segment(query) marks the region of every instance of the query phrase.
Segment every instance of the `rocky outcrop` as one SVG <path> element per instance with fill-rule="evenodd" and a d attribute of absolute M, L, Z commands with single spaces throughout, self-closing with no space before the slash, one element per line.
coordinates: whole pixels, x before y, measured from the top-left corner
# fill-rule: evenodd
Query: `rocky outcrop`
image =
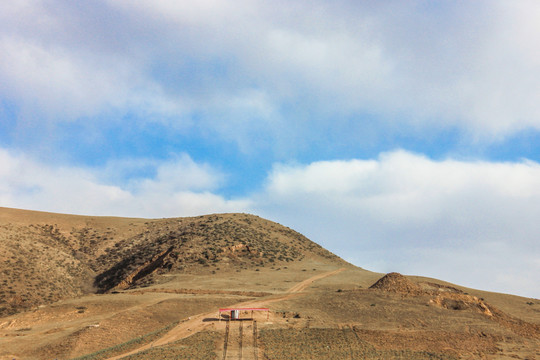
<path fill-rule="evenodd" d="M 375 289 L 407 295 L 419 295 L 423 293 L 423 290 L 416 284 L 402 275 L 396 272 L 392 272 L 384 276 L 371 286 L 370 289 Z"/>
<path fill-rule="evenodd" d="M 438 306 L 446 309 L 457 310 L 465 310 L 470 309 L 481 313 L 492 318 L 493 314 L 487 305 L 484 301 L 475 296 L 465 294 L 450 292 L 441 292 L 429 301 L 430 304 Z"/>
<path fill-rule="evenodd" d="M 139 267 L 138 269 L 130 274 L 125 278 L 116 286 L 111 290 L 121 290 L 126 289 L 133 285 L 133 283 L 142 278 L 150 274 L 163 265 L 164 260 L 169 254 L 173 249 L 172 247 L 158 255 L 148 262 Z"/>

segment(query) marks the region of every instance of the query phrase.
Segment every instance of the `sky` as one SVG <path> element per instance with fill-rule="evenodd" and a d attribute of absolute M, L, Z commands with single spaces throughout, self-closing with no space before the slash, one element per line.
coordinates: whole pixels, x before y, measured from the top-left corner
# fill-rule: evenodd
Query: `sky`
<path fill-rule="evenodd" d="M 252 213 L 293 228 L 352 263 L 368 270 L 434 277 L 473 288 L 540 298 L 540 69 L 540 2 L 533 0 L 426 1 L 214 0 L 101 0 L 82 2 L 54 0 L 24 0 L 0 2 L 0 206 L 64 213 L 159 218 L 230 212 Z"/>

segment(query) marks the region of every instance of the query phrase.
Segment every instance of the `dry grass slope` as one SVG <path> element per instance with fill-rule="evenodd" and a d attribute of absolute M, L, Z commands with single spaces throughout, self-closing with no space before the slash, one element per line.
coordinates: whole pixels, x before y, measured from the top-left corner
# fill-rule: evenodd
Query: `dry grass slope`
<path fill-rule="evenodd" d="M 293 359 L 301 360 L 316 359 L 333 359 L 337 360 L 348 359 L 409 359 L 413 360 L 436 359 L 453 360 L 458 358 L 451 355 L 426 351 L 421 351 L 386 349 L 378 349 L 369 342 L 365 340 L 353 329 L 349 328 L 339 329 L 317 328 L 289 330 L 285 329 L 267 330 L 261 332 L 261 342 L 264 349 L 264 355 L 266 359 L 284 360 Z"/>
<path fill-rule="evenodd" d="M 302 260 L 307 257 L 321 258 L 336 263 L 345 263 L 340 259 L 295 231 L 275 223 L 249 214 L 224 214 L 185 218 L 152 220 L 88 217 L 32 212 L 12 209 L 0 208 L 0 305 L 0 316 L 7 315 L 64 299 L 94 292 L 103 292 L 143 287 L 164 281 L 162 275 L 172 273 L 210 272 L 231 269 L 246 269 L 284 264 Z"/>
<path fill-rule="evenodd" d="M 215 350 L 217 344 L 221 339 L 221 334 L 213 332 L 201 332 L 185 339 L 163 346 L 156 347 L 136 354 L 125 357 L 123 360 L 146 360 L 150 359 L 171 360 L 191 360 L 195 359 L 202 360 L 213 360 L 218 359 L 218 355 Z"/>

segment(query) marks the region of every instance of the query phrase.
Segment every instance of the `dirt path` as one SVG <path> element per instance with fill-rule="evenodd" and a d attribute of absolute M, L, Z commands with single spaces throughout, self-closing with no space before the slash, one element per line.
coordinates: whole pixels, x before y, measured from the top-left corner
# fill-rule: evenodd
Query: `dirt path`
<path fill-rule="evenodd" d="M 315 281 L 331 276 L 335 275 L 345 270 L 345 268 L 341 268 L 330 272 L 320 274 L 312 277 L 301 282 L 290 288 L 287 292 L 290 293 L 297 293 L 302 291 L 308 287 L 309 285 Z"/>
<path fill-rule="evenodd" d="M 243 360 L 243 326 L 244 322 L 242 321 L 234 322 L 227 322 L 227 326 L 229 330 L 228 336 L 226 336 L 227 343 L 224 344 L 223 360 Z"/>
<path fill-rule="evenodd" d="M 243 320 L 241 321 L 226 321 L 225 330 L 223 349 L 221 360 L 258 360 L 257 335 L 257 322 L 254 320 Z"/>
<path fill-rule="evenodd" d="M 204 319 L 216 317 L 216 311 L 207 313 L 199 314 L 191 317 L 186 321 L 179 324 L 159 339 L 153 342 L 126 353 L 109 358 L 106 360 L 117 360 L 150 348 L 167 344 L 187 337 L 204 330 L 208 327 L 212 326 L 212 322 L 203 322 Z M 284 295 L 258 300 L 254 300 L 236 304 L 229 307 L 262 307 L 269 304 L 286 300 L 298 295 L 315 281 L 331 276 L 335 275 L 345 270 L 345 268 L 341 268 L 336 270 L 313 276 L 297 284 L 289 289 Z"/>

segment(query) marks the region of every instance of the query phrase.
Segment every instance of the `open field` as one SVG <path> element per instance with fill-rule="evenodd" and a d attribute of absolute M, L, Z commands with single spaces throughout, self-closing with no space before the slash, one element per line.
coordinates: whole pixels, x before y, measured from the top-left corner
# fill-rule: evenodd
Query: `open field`
<path fill-rule="evenodd" d="M 540 300 L 468 289 L 439 280 L 395 274 L 378 274 L 350 265 L 291 230 L 259 218 L 241 214 L 212 215 L 208 218 L 152 220 L 78 217 L 11 210 L 0 211 L 2 255 L 20 264 L 16 273 L 3 262 L 0 270 L 10 287 L 2 289 L 4 314 L 0 319 L 0 359 L 60 360 L 145 359 L 502 359 L 540 359 Z M 242 321 L 219 321 L 218 309 L 225 307 L 268 307 L 270 313 L 241 313 Z M 78 277 L 68 269 L 56 269 L 67 261 L 77 261 L 85 276 Z M 37 295 L 22 297 L 38 288 L 42 277 L 51 279 Z M 90 281 L 107 272 L 107 288 Z M 145 258 L 132 265 L 133 255 L 124 246 Z M 101 264 L 92 261 L 92 254 L 109 261 Z M 95 247 L 84 249 L 86 242 L 92 240 Z M 175 241 L 184 244 L 175 249 Z M 211 234 L 205 238 L 203 229 Z M 19 295 L 21 302 L 12 301 Z M 23 257 L 32 252 L 34 257 Z"/>

